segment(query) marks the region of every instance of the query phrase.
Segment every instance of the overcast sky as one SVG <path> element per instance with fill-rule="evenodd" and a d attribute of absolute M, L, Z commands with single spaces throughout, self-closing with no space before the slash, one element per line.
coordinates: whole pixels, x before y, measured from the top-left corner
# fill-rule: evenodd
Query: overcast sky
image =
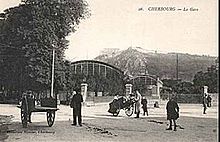
<path fill-rule="evenodd" d="M 217 0 L 87 0 L 92 14 L 90 18 L 81 22 L 77 31 L 69 36 L 70 43 L 66 53 L 66 58 L 75 60 L 84 59 L 91 59 L 98 55 L 103 48 L 116 48 L 125 49 L 132 46 L 132 47 L 139 46 L 147 50 L 155 50 L 159 52 L 179 52 L 192 54 L 205 55 L 218 56 L 217 37 Z M 171 11 L 167 12 L 155 11 L 149 11 L 149 7 L 155 7 L 155 6 L 183 8 L 189 8 L 193 7 L 198 9 L 198 11 Z M 17 5 L 21 0 L 0 0 L 0 8 L 1 12 L 8 7 Z"/>

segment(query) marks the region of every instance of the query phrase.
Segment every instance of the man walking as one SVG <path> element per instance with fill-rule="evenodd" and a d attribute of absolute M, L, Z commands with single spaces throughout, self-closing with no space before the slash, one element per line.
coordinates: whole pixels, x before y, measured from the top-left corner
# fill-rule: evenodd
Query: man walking
<path fill-rule="evenodd" d="M 76 89 L 76 93 L 77 94 L 73 95 L 71 102 L 71 108 L 73 108 L 73 124 L 71 124 L 75 126 L 77 123 L 76 117 L 78 117 L 78 122 L 79 126 L 82 126 L 82 121 L 81 110 L 82 106 L 83 98 L 81 94 L 81 89 L 79 88 Z"/>
<path fill-rule="evenodd" d="M 167 121 L 168 119 L 170 123 L 169 128 L 165 129 L 168 130 L 172 130 L 172 120 L 174 124 L 174 131 L 176 131 L 176 121 L 178 117 L 179 119 L 179 107 L 177 103 L 174 99 L 174 96 L 172 96 L 168 102 L 166 106 L 167 114 Z"/>

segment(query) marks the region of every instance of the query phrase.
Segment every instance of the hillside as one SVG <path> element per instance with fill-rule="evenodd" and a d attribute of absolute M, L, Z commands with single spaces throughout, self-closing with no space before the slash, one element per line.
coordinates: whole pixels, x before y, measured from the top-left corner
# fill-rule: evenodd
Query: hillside
<path fill-rule="evenodd" d="M 95 60 L 102 61 L 110 64 L 115 66 L 128 73 L 133 75 L 138 74 L 142 74 L 146 72 L 146 68 L 149 74 L 156 75 L 163 79 L 166 78 L 176 78 L 176 65 L 177 57 L 176 53 L 166 53 L 168 54 L 160 53 L 156 53 L 144 52 L 138 49 L 141 49 L 139 48 L 135 48 L 131 47 L 126 50 L 121 51 L 116 54 L 112 55 L 107 55 L 102 54 L 95 58 Z M 196 72 L 201 71 L 206 71 L 208 66 L 215 64 L 215 61 L 216 57 L 206 56 L 194 55 L 178 53 L 178 60 L 179 78 L 186 81 L 192 81 L 193 78 Z"/>

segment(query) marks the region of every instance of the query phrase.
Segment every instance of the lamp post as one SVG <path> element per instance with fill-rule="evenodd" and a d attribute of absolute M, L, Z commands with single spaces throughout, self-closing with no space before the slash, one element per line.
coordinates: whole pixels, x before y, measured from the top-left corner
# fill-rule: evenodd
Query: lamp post
<path fill-rule="evenodd" d="M 53 47 L 52 54 L 52 69 L 51 82 L 51 93 L 50 97 L 54 97 L 54 71 L 55 57 L 55 50 Z"/>
<path fill-rule="evenodd" d="M 55 45 L 53 45 L 52 54 L 52 69 L 51 82 L 51 92 L 50 97 L 53 97 L 54 99 L 54 71 L 55 57 Z M 58 16 L 58 14 L 56 11 L 54 15 L 57 16 Z M 56 6 L 59 10 L 60 6 L 59 5 Z M 60 3 L 60 0 L 58 0 L 58 3 Z"/>

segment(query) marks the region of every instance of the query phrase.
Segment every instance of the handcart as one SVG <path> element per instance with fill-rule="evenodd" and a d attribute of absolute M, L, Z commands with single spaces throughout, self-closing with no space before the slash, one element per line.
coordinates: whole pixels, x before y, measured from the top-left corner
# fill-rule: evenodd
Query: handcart
<path fill-rule="evenodd" d="M 40 101 L 40 105 L 35 105 L 35 99 L 32 95 L 28 94 L 24 94 L 26 95 L 23 95 L 19 106 L 16 106 L 21 109 L 21 119 L 22 125 L 25 129 L 26 128 L 29 121 L 31 124 L 31 113 L 34 112 L 46 112 L 48 126 L 50 127 L 54 124 L 55 118 L 55 112 L 58 110 L 57 105 L 57 99 L 55 98 L 50 97 L 48 98 L 42 98 Z"/>
<path fill-rule="evenodd" d="M 122 108 L 124 110 L 126 115 L 130 117 L 134 112 L 134 104 L 135 102 L 133 98 L 128 98 L 128 99 L 122 96 L 123 97 L 117 98 L 119 99 L 114 99 L 113 101 L 109 103 L 109 108 L 108 112 L 113 114 L 113 116 L 118 116 L 119 113 Z"/>

